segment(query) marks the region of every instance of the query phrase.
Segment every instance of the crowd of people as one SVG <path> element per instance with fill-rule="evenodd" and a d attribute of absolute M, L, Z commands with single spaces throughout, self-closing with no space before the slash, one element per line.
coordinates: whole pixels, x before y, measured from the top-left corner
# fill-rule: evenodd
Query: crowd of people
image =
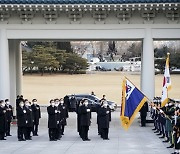
<path fill-rule="evenodd" d="M 17 129 L 17 135 L 18 141 L 32 140 L 32 136 L 38 136 L 38 129 L 41 116 L 41 111 L 40 106 L 37 102 L 37 99 L 33 99 L 31 103 L 28 99 L 24 99 L 22 95 L 17 97 L 16 102 L 16 107 Z M 49 141 L 55 141 L 60 140 L 64 133 L 65 126 L 67 125 L 67 121 L 69 109 L 70 99 L 66 96 L 63 98 L 58 99 L 58 98 L 50 100 L 49 105 L 47 108 L 48 117 Z M 77 126 L 78 126 L 77 130 L 79 134 L 83 141 L 90 141 L 88 135 L 89 127 L 91 124 L 91 112 L 92 112 L 87 99 L 83 99 L 78 102 L 76 102 L 77 104 L 75 112 L 77 113 Z M 109 140 L 108 136 L 109 130 L 109 124 L 111 120 L 111 111 L 105 98 L 104 94 L 102 99 L 101 99 L 96 111 L 97 115 L 98 135 L 100 135 L 103 140 Z M 10 104 L 9 100 L 7 98 L 5 101 L 3 100 L 0 101 L 0 140 L 6 140 L 6 136 L 12 136 L 10 132 L 10 128 L 13 117 L 13 108 Z"/>
<path fill-rule="evenodd" d="M 174 148 L 174 153 L 172 154 L 180 154 L 180 106 L 179 102 L 175 102 L 174 100 L 170 100 L 165 106 L 161 107 L 161 103 L 160 99 L 156 98 L 155 98 L 153 103 L 151 105 L 151 109 L 150 113 L 154 123 L 154 127 L 152 130 L 159 136 L 161 136 L 158 138 L 166 139 L 162 142 L 167 143 L 165 142 L 170 143 L 170 146 L 166 147 L 169 148 Z"/>

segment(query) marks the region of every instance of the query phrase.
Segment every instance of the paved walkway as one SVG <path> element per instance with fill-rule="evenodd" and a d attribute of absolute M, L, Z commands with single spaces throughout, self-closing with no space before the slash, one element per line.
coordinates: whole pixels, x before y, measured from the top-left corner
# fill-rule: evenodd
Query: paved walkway
<path fill-rule="evenodd" d="M 131 127 L 128 131 L 124 131 L 120 125 L 119 115 L 119 111 L 117 111 L 112 113 L 112 121 L 110 127 L 110 131 L 109 136 L 110 140 L 103 140 L 97 135 L 96 114 L 97 113 L 93 113 L 92 120 L 92 124 L 90 128 L 89 135 L 90 141 L 83 142 L 79 137 L 76 131 L 76 113 L 69 113 L 70 118 L 68 120 L 68 125 L 65 130 L 65 134 L 60 141 L 50 142 L 48 138 L 47 120 L 47 116 L 46 112 L 43 112 L 39 131 L 39 137 L 33 137 L 33 141 L 19 142 L 18 143 L 16 135 L 17 130 L 16 126 L 12 126 L 12 137 L 8 137 L 6 141 L 0 141 L 0 154 L 65 154 L 124 154 L 169 154 L 173 151 L 170 151 L 165 147 L 170 145 L 168 143 L 164 144 L 161 139 L 160 139 L 153 133 L 152 128 L 152 124 L 150 124 L 146 127 L 140 127 L 137 118 Z"/>

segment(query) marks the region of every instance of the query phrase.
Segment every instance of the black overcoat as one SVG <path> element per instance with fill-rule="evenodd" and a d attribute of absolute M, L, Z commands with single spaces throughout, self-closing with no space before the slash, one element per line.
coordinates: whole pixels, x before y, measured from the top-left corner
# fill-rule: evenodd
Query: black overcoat
<path fill-rule="evenodd" d="M 48 128 L 57 128 L 57 121 L 58 121 L 57 117 L 57 113 L 55 113 L 55 109 L 57 112 L 57 107 L 52 107 L 51 105 L 47 107 L 48 117 Z"/>
<path fill-rule="evenodd" d="M 91 109 L 90 108 L 84 105 L 83 105 L 79 107 L 80 121 L 80 125 L 83 126 L 90 126 L 91 122 L 90 120 L 91 118 L 91 112 L 87 112 L 87 109 Z"/>
<path fill-rule="evenodd" d="M 99 108 L 98 112 L 99 118 L 99 122 L 98 123 L 100 128 L 109 128 L 110 115 L 111 113 L 108 108 L 100 107 L 102 108 Z"/>
<path fill-rule="evenodd" d="M 21 106 L 17 107 L 17 123 L 18 127 L 26 127 L 27 115 L 27 111 L 26 113 L 22 112 L 25 110 L 26 112 L 26 108 L 24 107 L 19 107 Z"/>
<path fill-rule="evenodd" d="M 0 132 L 5 132 L 6 130 L 6 119 L 7 121 L 6 116 L 6 109 L 2 107 L 0 107 Z"/>
<path fill-rule="evenodd" d="M 39 120 L 41 117 L 41 113 L 40 106 L 38 105 L 33 104 L 31 107 L 32 111 L 32 114 L 34 122 L 35 125 L 39 125 Z"/>

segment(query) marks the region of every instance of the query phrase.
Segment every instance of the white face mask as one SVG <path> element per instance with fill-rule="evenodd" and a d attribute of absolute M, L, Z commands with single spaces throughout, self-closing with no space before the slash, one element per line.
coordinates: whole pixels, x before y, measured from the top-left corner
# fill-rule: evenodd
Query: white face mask
<path fill-rule="evenodd" d="M 173 103 L 169 103 L 169 106 L 173 105 L 171 104 Z"/>
<path fill-rule="evenodd" d="M 167 104 L 164 106 L 167 107 L 169 105 Z"/>
<path fill-rule="evenodd" d="M 56 108 L 59 104 L 57 103 L 55 103 Z"/>
<path fill-rule="evenodd" d="M 108 104 L 106 102 L 103 106 L 106 108 L 107 108 Z"/>
<path fill-rule="evenodd" d="M 55 103 L 53 102 L 50 104 L 53 106 L 55 106 Z"/>
<path fill-rule="evenodd" d="M 9 100 L 8 102 L 6 102 L 7 105 L 11 105 L 10 104 Z"/>
<path fill-rule="evenodd" d="M 22 107 L 25 105 L 23 103 L 19 105 Z"/>
<path fill-rule="evenodd" d="M 33 102 L 34 105 L 38 105 L 37 104 L 36 100 L 35 102 Z"/>
<path fill-rule="evenodd" d="M 86 101 L 84 102 L 85 106 L 88 106 L 88 101 Z"/>
<path fill-rule="evenodd" d="M 64 104 L 64 101 L 60 101 L 61 104 Z"/>
<path fill-rule="evenodd" d="M 1 106 L 4 107 L 5 107 L 5 103 L 2 103 Z"/>

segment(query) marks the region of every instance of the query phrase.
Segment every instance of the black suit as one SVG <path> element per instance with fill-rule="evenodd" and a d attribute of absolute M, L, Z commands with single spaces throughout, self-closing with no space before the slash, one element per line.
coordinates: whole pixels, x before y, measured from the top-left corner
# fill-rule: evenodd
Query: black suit
<path fill-rule="evenodd" d="M 10 134 L 10 127 L 11 121 L 13 118 L 13 109 L 11 105 L 6 105 L 6 110 L 7 124 L 6 135 L 9 136 Z"/>
<path fill-rule="evenodd" d="M 26 132 L 25 136 L 26 134 L 25 139 L 29 140 L 27 139 L 31 139 L 31 135 L 30 135 L 32 131 L 33 125 L 33 121 L 32 110 L 30 106 L 25 106 L 25 107 L 27 114 L 27 119 L 26 128 Z"/>
<path fill-rule="evenodd" d="M 47 107 L 48 117 L 48 121 L 49 135 L 50 140 L 55 140 L 56 138 L 56 136 L 58 125 L 57 123 L 58 121 L 57 113 L 54 112 L 58 110 L 57 109 L 54 105 L 54 107 L 50 105 L 50 106 Z"/>
<path fill-rule="evenodd" d="M 6 115 L 6 108 L 4 107 L 0 107 L 0 140 L 4 139 L 6 130 L 6 123 L 7 125 L 6 120 L 7 122 Z"/>
<path fill-rule="evenodd" d="M 59 104 L 60 114 L 60 119 L 61 117 L 60 122 L 61 126 L 61 130 L 62 136 L 64 133 L 64 127 L 67 125 L 67 121 L 66 120 L 68 116 L 68 114 L 66 106 L 64 105 Z"/>
<path fill-rule="evenodd" d="M 109 127 L 109 123 L 111 119 L 110 118 L 111 113 L 109 108 L 101 107 L 100 107 L 98 111 L 99 123 L 98 123 L 100 131 L 101 137 L 104 139 L 108 139 Z"/>
<path fill-rule="evenodd" d="M 37 134 L 38 130 L 39 120 L 41 118 L 41 114 L 40 107 L 41 106 L 33 104 L 31 107 L 32 111 L 33 121 L 33 135 L 39 135 Z"/>
<path fill-rule="evenodd" d="M 26 130 L 27 116 L 26 108 L 24 107 L 19 107 L 21 106 L 17 107 L 17 119 L 18 133 L 18 138 L 19 140 L 23 140 L 25 138 Z"/>
<path fill-rule="evenodd" d="M 88 112 L 87 109 L 91 109 L 87 106 L 83 105 L 79 107 L 80 120 L 81 132 L 82 133 L 80 133 L 83 140 L 87 140 L 88 138 L 88 133 L 89 127 L 91 123 L 90 118 L 91 120 L 91 112 Z"/>

